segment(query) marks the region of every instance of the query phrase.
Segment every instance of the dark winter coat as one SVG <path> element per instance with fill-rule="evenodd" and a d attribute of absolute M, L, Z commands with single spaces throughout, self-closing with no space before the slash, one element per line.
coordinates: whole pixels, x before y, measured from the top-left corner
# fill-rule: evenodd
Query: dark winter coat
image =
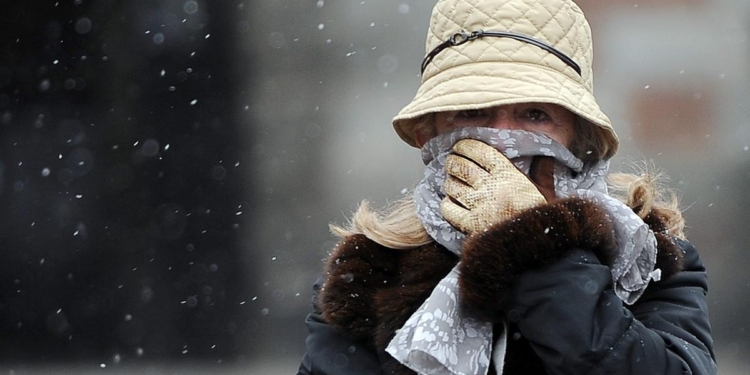
<path fill-rule="evenodd" d="M 687 242 L 669 237 L 657 211 L 645 219 L 656 235 L 658 244 L 657 267 L 662 270 L 662 279 L 649 285 L 642 297 L 633 305 L 625 305 L 613 292 L 610 268 L 614 254 L 611 221 L 594 203 L 578 198 L 570 198 L 524 211 L 513 220 L 494 225 L 485 232 L 470 236 L 463 246 L 459 285 L 464 303 L 481 317 L 497 323 L 504 319 L 509 322 L 509 337 L 504 374 L 716 374 L 716 368 L 706 304 L 707 279 L 705 270 L 694 247 Z M 459 258 L 439 245 L 432 244 L 409 250 L 395 250 L 378 245 L 360 234 L 346 239 L 337 246 L 328 262 L 324 288 L 316 284 L 315 310 L 307 319 L 310 334 L 307 340 L 307 351 L 298 374 L 414 374 L 383 351 L 394 334 L 429 295 L 438 282 L 455 266 Z"/>

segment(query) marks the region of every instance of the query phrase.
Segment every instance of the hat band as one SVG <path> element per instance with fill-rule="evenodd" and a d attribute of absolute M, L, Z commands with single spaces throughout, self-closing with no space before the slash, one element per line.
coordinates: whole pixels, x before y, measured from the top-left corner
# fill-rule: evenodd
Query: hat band
<path fill-rule="evenodd" d="M 551 46 L 545 43 L 525 35 L 509 32 L 476 30 L 470 33 L 459 32 L 453 35 L 445 41 L 433 49 L 424 59 L 421 66 L 421 74 L 423 74 L 426 68 L 436 55 L 448 47 L 458 46 L 467 42 L 473 40 L 483 37 L 499 37 L 510 38 L 534 45 L 543 49 L 554 55 L 576 71 L 581 76 L 581 69 L 575 61 L 563 53 Z"/>

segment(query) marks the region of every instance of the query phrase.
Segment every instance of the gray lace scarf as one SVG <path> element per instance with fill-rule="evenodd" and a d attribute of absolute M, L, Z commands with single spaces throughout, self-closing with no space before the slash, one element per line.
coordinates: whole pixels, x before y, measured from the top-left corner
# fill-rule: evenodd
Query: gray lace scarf
<path fill-rule="evenodd" d="M 592 200 L 606 209 L 614 224 L 618 249 L 618 255 L 611 269 L 616 294 L 627 304 L 633 304 L 644 291 L 650 279 L 659 280 L 660 270 L 654 269 L 656 258 L 656 239 L 650 229 L 629 207 L 608 195 L 605 180 L 609 167 L 608 160 L 584 164 L 563 146 L 544 135 L 520 130 L 503 130 L 487 128 L 462 128 L 434 138 L 422 147 L 422 157 L 426 167 L 423 180 L 415 187 L 414 198 L 418 215 L 430 236 L 450 251 L 459 255 L 465 236 L 444 220 L 438 206 L 445 194 L 442 188 L 445 177 L 444 162 L 452 146 L 460 139 L 471 138 L 486 142 L 500 151 L 527 175 L 533 155 L 553 156 L 556 160 L 554 174 L 555 190 L 558 197 L 578 196 Z M 492 360 L 499 375 L 502 371 L 506 342 L 505 329 L 502 336 L 493 341 L 491 323 L 474 319 L 471 312 L 462 308 L 458 287 L 458 272 L 456 267 L 436 286 L 430 296 L 395 335 L 386 350 L 403 364 L 420 374 L 486 374 Z"/>

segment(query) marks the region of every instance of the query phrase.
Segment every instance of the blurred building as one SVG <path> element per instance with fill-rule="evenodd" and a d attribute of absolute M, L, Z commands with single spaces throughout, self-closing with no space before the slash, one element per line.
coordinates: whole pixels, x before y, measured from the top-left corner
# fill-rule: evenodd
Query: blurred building
<path fill-rule="evenodd" d="M 0 26 L 0 234 L 0 368 L 12 371 L 37 367 L 75 366 L 92 369 L 140 364 L 198 361 L 214 364 L 242 362 L 253 350 L 246 344 L 256 325 L 245 302 L 257 284 L 238 241 L 245 229 L 243 211 L 252 210 L 253 192 L 243 179 L 252 172 L 251 165 L 240 167 L 241 136 L 248 136 L 238 122 L 246 95 L 236 82 L 239 37 L 236 28 L 242 13 L 232 4 L 177 1 L 148 4 L 110 1 L 77 2 L 30 1 L 3 3 Z"/>

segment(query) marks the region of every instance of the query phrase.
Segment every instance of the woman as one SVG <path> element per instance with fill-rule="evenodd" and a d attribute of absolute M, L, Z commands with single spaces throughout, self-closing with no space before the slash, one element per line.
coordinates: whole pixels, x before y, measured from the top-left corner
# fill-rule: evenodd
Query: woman
<path fill-rule="evenodd" d="M 608 117 L 599 109 L 592 92 L 592 48 L 589 25 L 578 7 L 570 0 L 441 0 L 433 10 L 422 69 L 422 83 L 413 101 L 394 118 L 395 131 L 410 145 L 421 148 L 426 174 L 410 197 L 379 213 L 362 204 L 347 228 L 331 227 L 342 239 L 329 257 L 325 276 L 315 285 L 314 312 L 307 319 L 310 335 L 299 374 L 716 374 L 705 296 L 707 289 L 706 272 L 694 248 L 684 238 L 682 217 L 676 203 L 655 186 L 652 175 L 608 174 L 608 160 L 616 152 L 618 141 Z M 608 195 L 606 176 L 613 192 L 622 192 L 620 201 Z"/>

